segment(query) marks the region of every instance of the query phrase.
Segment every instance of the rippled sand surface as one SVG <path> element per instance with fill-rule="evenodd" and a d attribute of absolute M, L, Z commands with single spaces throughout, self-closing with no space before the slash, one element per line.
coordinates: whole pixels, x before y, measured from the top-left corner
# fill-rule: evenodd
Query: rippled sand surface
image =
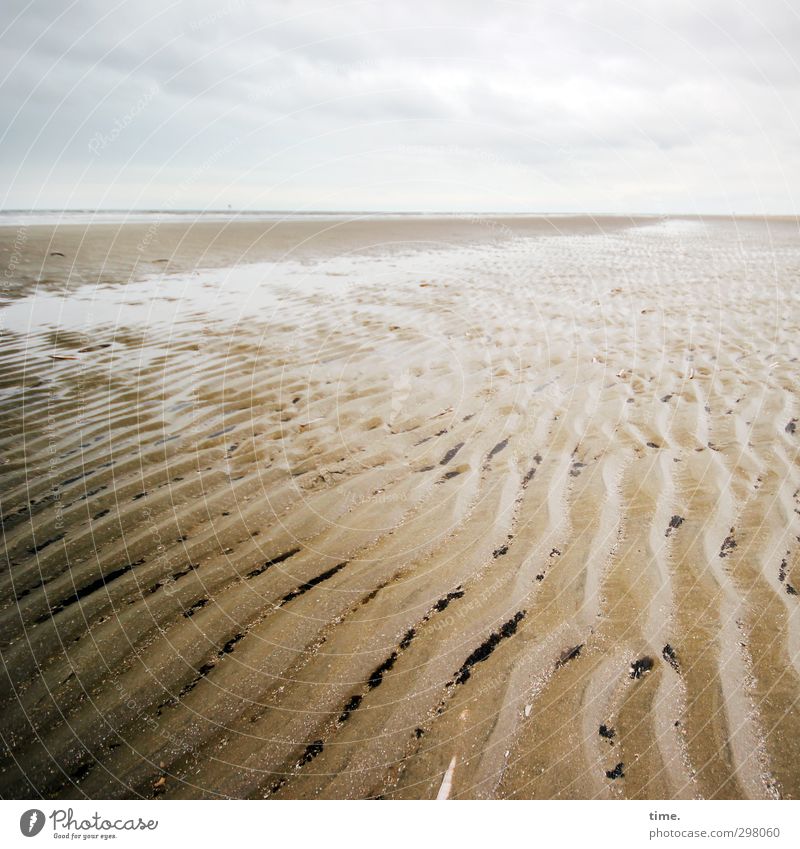
<path fill-rule="evenodd" d="M 381 221 L 325 231 L 324 240 L 253 222 L 200 231 L 160 230 L 158 251 L 130 227 L 5 228 L 0 239 L 13 282 L 3 306 L 0 384 L 0 491 L 5 565 L 0 576 L 0 649 L 3 665 L 0 790 L 3 796 L 90 797 L 435 798 L 444 785 L 451 798 L 751 798 L 800 796 L 800 476 L 799 464 L 800 234 L 795 220 L 569 220 Z"/>

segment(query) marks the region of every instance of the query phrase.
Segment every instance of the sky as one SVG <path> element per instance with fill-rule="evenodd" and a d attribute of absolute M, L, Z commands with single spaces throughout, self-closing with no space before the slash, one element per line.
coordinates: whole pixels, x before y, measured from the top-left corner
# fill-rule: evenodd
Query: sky
<path fill-rule="evenodd" d="M 0 37 L 0 208 L 331 210 L 360 211 L 750 213 L 797 214 L 800 198 L 800 11 L 794 0 L 542 0 L 479 2 L 471 0 L 359 0 L 355 2 L 260 0 L 157 0 L 3 0 Z"/>

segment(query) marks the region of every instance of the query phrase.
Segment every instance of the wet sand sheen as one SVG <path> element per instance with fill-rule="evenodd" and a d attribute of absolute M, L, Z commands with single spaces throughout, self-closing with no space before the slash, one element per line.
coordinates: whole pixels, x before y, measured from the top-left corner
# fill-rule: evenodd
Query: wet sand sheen
<path fill-rule="evenodd" d="M 800 246 L 796 221 L 610 219 L 516 219 L 507 231 L 486 222 L 413 219 L 328 225 L 322 238 L 254 222 L 168 226 L 157 234 L 183 277 L 141 278 L 159 256 L 138 256 L 143 233 L 119 226 L 109 249 L 107 227 L 30 228 L 23 241 L 1 357 L 2 520 L 7 568 L 0 577 L 0 649 L 3 658 L 1 791 L 4 796 L 115 797 L 436 798 L 446 777 L 450 798 L 797 798 L 800 793 L 800 477 L 797 464 Z M 94 300 L 147 310 L 133 322 L 75 318 Z M 57 241 L 66 268 L 42 272 Z M 225 269 L 240 257 L 271 264 Z M 191 250 L 209 270 L 192 277 Z M 8 251 L 19 234 L 1 233 Z"/>

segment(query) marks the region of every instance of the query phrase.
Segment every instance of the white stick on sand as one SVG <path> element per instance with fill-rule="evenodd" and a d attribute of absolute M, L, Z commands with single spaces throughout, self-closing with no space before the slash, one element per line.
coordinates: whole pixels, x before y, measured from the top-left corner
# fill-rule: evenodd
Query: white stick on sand
<path fill-rule="evenodd" d="M 446 772 L 439 790 L 437 794 L 436 800 L 448 800 L 452 787 L 452 780 L 457 760 L 455 754 L 451 760 Z"/>

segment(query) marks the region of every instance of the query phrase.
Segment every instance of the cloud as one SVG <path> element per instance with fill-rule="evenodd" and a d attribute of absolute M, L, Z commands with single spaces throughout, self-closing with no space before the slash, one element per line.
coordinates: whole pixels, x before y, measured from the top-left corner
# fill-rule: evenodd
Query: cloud
<path fill-rule="evenodd" d="M 167 6 L 147 0 L 108 3 L 86 0 L 65 6 L 56 0 L 12 1 L 0 45 L 6 76 L 0 80 L 0 106 L 3 116 L 3 207 L 215 207 L 436 210 L 796 212 L 798 194 L 800 17 L 787 2 L 613 0 L 481 3 L 459 0 L 394 4 L 382 2 L 178 2 Z"/>

